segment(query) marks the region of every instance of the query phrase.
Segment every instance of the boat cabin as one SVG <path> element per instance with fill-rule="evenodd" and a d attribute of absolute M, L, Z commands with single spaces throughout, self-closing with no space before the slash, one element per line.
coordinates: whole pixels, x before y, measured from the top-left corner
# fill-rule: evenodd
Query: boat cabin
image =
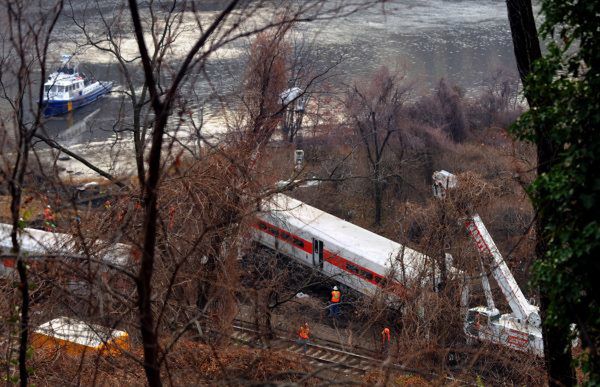
<path fill-rule="evenodd" d="M 54 94 L 60 94 L 67 93 L 71 94 L 72 92 L 81 90 L 84 86 L 83 80 L 78 82 L 69 84 L 64 84 L 64 82 L 57 82 L 53 85 L 46 84 L 44 89 L 45 93 Z"/>
<path fill-rule="evenodd" d="M 44 86 L 45 99 L 62 100 L 67 100 L 83 94 L 83 89 L 92 82 L 79 72 L 76 64 L 70 64 L 71 57 L 69 56 L 63 55 L 63 61 L 61 66 L 54 73 L 50 74 Z"/>

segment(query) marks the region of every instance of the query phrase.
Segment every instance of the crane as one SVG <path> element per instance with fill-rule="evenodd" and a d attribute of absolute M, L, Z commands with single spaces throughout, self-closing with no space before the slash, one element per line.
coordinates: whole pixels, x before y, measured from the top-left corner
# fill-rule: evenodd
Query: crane
<path fill-rule="evenodd" d="M 481 278 L 487 305 L 468 308 L 465 318 L 464 329 L 466 335 L 472 338 L 502 345 L 514 349 L 532 353 L 543 358 L 543 341 L 539 308 L 529 302 L 518 285 L 504 259 L 479 215 L 475 212 L 467 212 L 464 224 L 467 232 L 475 244 L 480 254 Z M 444 170 L 433 173 L 433 194 L 440 199 L 444 199 L 448 190 L 457 187 L 457 177 L 450 172 Z M 489 273 L 494 277 L 512 312 L 501 314 L 495 305 L 488 277 Z"/>

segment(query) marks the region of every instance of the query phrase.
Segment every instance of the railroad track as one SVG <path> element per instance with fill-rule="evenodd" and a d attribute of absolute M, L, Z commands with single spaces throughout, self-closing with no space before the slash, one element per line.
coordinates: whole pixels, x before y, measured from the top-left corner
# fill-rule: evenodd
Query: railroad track
<path fill-rule="evenodd" d="M 383 364 L 382 360 L 367 356 L 324 345 L 318 344 L 314 342 L 308 344 L 305 354 L 302 346 L 297 344 L 293 339 L 278 337 L 272 341 L 278 344 L 277 347 L 297 354 L 305 357 L 310 365 L 323 368 L 324 372 L 332 373 L 349 377 L 362 376 L 368 372 L 375 369 L 381 368 Z M 261 345 L 257 343 L 257 331 L 251 328 L 245 327 L 239 324 L 233 324 L 234 329 L 231 338 L 234 342 L 240 345 L 256 347 Z M 397 365 L 391 367 L 407 372 Z"/>
<path fill-rule="evenodd" d="M 353 381 L 355 377 L 360 377 L 371 371 L 379 369 L 385 369 L 409 375 L 418 375 L 430 381 L 438 381 L 443 380 L 447 383 L 455 385 L 476 385 L 470 381 L 458 379 L 451 376 L 443 376 L 432 374 L 427 375 L 417 370 L 408 369 L 398 364 L 390 364 L 374 357 L 348 351 L 328 345 L 323 345 L 313 342 L 309 344 L 305 354 L 302 346 L 297 344 L 295 340 L 283 337 L 276 337 L 272 341 L 278 348 L 292 352 L 305 357 L 308 363 L 318 369 L 314 376 L 342 377 L 349 381 Z M 234 344 L 253 347 L 260 347 L 264 344 L 258 341 L 258 330 L 242 325 L 246 322 L 238 320 L 233 325 L 233 332 L 230 337 Z M 344 380 L 338 380 L 343 385 Z"/>
<path fill-rule="evenodd" d="M 421 370 L 410 368 L 372 356 L 375 352 L 367 348 L 357 347 L 352 349 L 363 353 L 351 352 L 338 346 L 337 343 L 324 339 L 318 339 L 308 344 L 306 353 L 303 352 L 303 347 L 295 342 L 296 340 L 287 337 L 278 335 L 270 340 L 271 348 L 289 351 L 304 357 L 310 365 L 316 368 L 312 376 L 326 380 L 338 382 L 341 384 L 357 384 L 357 378 L 375 370 L 387 370 L 408 376 L 416 375 L 436 384 L 440 383 L 461 386 L 477 386 L 474 381 L 455 377 L 451 375 L 441 375 L 433 373 L 426 373 Z M 254 324 L 236 317 L 231 325 L 233 332 L 228 336 L 234 345 L 256 348 L 265 348 L 265 344 L 260 338 L 260 333 L 254 328 Z M 212 334 L 221 335 L 222 333 L 208 329 Z"/>
<path fill-rule="evenodd" d="M 384 364 L 383 360 L 361 354 L 351 352 L 331 346 L 318 344 L 314 342 L 308 344 L 308 347 L 305 354 L 301 345 L 297 344 L 295 340 L 283 337 L 277 337 L 272 340 L 279 348 L 305 357 L 308 364 L 321 369 L 317 374 L 326 373 L 330 375 L 343 376 L 349 378 L 362 376 L 370 371 L 384 368 L 408 374 L 420 374 L 420 372 L 408 370 L 397 364 Z M 255 329 L 243 326 L 239 324 L 234 324 L 231 338 L 236 344 L 246 346 L 255 347 L 259 347 L 263 344 L 257 341 L 258 333 Z"/>

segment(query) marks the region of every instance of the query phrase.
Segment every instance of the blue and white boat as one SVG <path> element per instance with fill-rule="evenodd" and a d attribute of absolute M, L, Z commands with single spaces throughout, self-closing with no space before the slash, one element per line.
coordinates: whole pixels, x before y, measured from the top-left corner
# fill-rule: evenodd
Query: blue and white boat
<path fill-rule="evenodd" d="M 92 78 L 88 78 L 83 74 L 78 72 L 77 65 L 72 63 L 72 59 L 70 55 L 62 55 L 62 63 L 59 69 L 50 75 L 44 85 L 44 95 L 42 104 L 44 117 L 53 116 L 64 114 L 91 103 L 111 91 L 113 83 L 109 81 L 98 81 Z"/>

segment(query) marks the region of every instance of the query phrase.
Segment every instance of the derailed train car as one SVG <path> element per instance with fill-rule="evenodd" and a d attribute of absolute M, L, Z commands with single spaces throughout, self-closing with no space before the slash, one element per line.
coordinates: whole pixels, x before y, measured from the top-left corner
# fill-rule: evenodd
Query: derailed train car
<path fill-rule="evenodd" d="M 261 210 L 257 215 L 251 231 L 255 241 L 295 260 L 363 294 L 372 295 L 385 288 L 392 288 L 395 294 L 401 293 L 407 288 L 421 288 L 427 286 L 434 289 L 439 279 L 439 273 L 434 272 L 431 259 L 425 255 L 400 244 L 285 195 L 277 194 L 263 201 Z M 26 228 L 19 235 L 22 252 L 31 257 L 49 257 L 63 261 L 70 256 L 83 255 L 78 238 L 71 235 Z M 111 268 L 124 268 L 131 265 L 131 246 L 119 243 L 108 244 L 98 241 L 92 244 L 96 263 L 105 270 Z M 3 254 L 0 266 L 0 276 L 14 271 L 14 259 L 9 252 L 12 246 L 10 238 L 11 225 L 0 224 L 0 250 Z"/>
<path fill-rule="evenodd" d="M 65 266 L 74 268 L 83 263 L 94 263 L 100 272 L 104 274 L 110 269 L 124 269 L 131 265 L 132 247 L 126 244 L 100 241 L 89 241 L 84 249 L 80 238 L 71 234 L 57 233 L 30 228 L 25 228 L 18 233 L 18 239 L 22 255 L 29 258 L 28 264 L 41 265 L 51 265 L 59 262 L 64 270 Z M 14 275 L 16 260 L 12 248 L 12 242 L 11 237 L 12 225 L 0 223 L 0 277 Z"/>
<path fill-rule="evenodd" d="M 289 257 L 306 266 L 313 268 L 343 284 L 365 295 L 374 295 L 384 288 L 394 288 L 393 293 L 398 295 L 408 288 L 429 286 L 434 289 L 439 279 L 434 271 L 431 260 L 425 255 L 400 244 L 285 195 L 277 193 L 263 202 L 252 231 L 254 240 L 263 245 Z"/>

